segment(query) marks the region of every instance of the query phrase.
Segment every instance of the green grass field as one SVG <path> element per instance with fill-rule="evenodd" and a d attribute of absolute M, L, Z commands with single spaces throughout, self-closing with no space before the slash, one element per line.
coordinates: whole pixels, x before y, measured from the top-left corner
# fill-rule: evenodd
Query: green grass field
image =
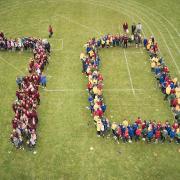
<path fill-rule="evenodd" d="M 55 33 L 50 41 L 54 50 L 51 55 L 50 64 L 45 72 L 48 77 L 48 90 L 57 90 L 48 92 L 41 90 L 41 104 L 38 110 L 39 119 L 38 132 L 37 154 L 27 150 L 16 150 L 9 141 L 9 137 L 11 130 L 11 120 L 13 116 L 11 105 L 15 98 L 16 85 L 15 80 L 16 76 L 27 72 L 28 58 L 33 55 L 29 52 L 20 53 L 16 52 L 0 52 L 0 175 L 0 179 L 58 179 L 67 180 L 71 179 L 80 180 L 113 179 L 122 180 L 126 179 L 151 180 L 158 179 L 176 180 L 180 179 L 180 160 L 179 145 L 173 144 L 147 144 L 142 142 L 130 144 L 117 144 L 111 139 L 105 139 L 97 138 L 93 123 L 88 124 L 92 119 L 89 112 L 85 107 L 88 105 L 86 87 L 87 80 L 81 73 L 81 63 L 79 59 L 80 52 L 84 51 L 83 46 L 90 37 L 98 37 L 107 33 L 117 33 L 122 32 L 121 24 L 126 21 L 130 24 L 134 22 L 143 24 L 143 31 L 148 38 L 153 33 L 157 39 L 162 54 L 173 76 L 180 78 L 180 7 L 179 0 L 150 0 L 103 0 L 88 0 L 26 0 L 0 0 L 0 31 L 4 31 L 7 37 L 18 37 L 26 35 L 44 38 L 48 36 L 47 29 L 49 24 L 53 25 Z M 142 49 L 129 48 L 125 51 L 127 58 L 126 62 L 123 49 L 119 48 L 101 50 L 101 71 L 104 77 L 105 89 L 104 95 L 107 106 L 107 116 L 113 121 L 121 122 L 125 117 L 133 121 L 138 115 L 144 119 L 167 120 L 173 121 L 173 117 L 168 103 L 163 101 L 163 96 L 159 90 L 153 75 L 150 71 L 147 53 Z M 134 90 L 134 95 L 127 67 L 128 63 Z M 90 147 L 94 147 L 94 151 L 90 151 Z"/>

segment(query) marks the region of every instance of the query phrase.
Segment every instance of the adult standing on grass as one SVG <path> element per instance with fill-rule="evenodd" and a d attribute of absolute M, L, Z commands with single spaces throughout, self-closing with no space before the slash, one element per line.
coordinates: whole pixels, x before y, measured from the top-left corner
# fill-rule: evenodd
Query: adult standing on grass
<path fill-rule="evenodd" d="M 140 23 L 138 23 L 136 27 L 137 33 L 139 33 L 139 35 L 142 31 L 142 24 Z"/>
<path fill-rule="evenodd" d="M 48 30 L 49 34 L 49 38 L 51 38 L 53 34 L 53 29 L 51 25 L 50 24 Z"/>
<path fill-rule="evenodd" d="M 136 28 L 136 26 L 134 22 L 131 27 L 132 35 L 134 35 Z"/>
<path fill-rule="evenodd" d="M 124 22 L 123 27 L 124 32 L 127 33 L 128 33 L 128 23 L 126 22 Z"/>

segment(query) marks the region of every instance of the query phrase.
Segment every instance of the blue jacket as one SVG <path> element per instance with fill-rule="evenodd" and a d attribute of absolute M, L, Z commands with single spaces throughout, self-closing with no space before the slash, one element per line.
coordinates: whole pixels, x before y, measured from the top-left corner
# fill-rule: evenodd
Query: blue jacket
<path fill-rule="evenodd" d="M 153 138 L 153 131 L 151 130 L 152 131 L 148 131 L 147 137 L 150 139 Z"/>
<path fill-rule="evenodd" d="M 174 138 L 176 134 L 174 130 L 173 132 L 171 129 L 170 134 L 170 138 Z"/>

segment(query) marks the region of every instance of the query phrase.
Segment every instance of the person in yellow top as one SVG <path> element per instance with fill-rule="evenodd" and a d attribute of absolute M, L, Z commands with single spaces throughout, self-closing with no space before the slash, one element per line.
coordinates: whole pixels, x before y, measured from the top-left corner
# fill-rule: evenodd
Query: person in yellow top
<path fill-rule="evenodd" d="M 100 89 L 98 89 L 98 95 L 101 96 L 102 96 L 102 90 Z"/>
<path fill-rule="evenodd" d="M 113 44 L 113 37 L 111 35 L 110 40 L 110 45 L 112 48 Z"/>
<path fill-rule="evenodd" d="M 180 105 L 178 103 L 175 108 L 175 112 L 176 114 L 180 112 Z"/>
<path fill-rule="evenodd" d="M 101 41 L 102 48 L 104 48 L 105 44 L 105 42 L 102 38 Z"/>
<path fill-rule="evenodd" d="M 156 67 L 156 63 L 157 62 L 153 61 L 151 63 L 151 71 L 154 72 L 154 68 Z"/>
<path fill-rule="evenodd" d="M 180 98 L 178 98 L 178 103 L 180 106 Z"/>
<path fill-rule="evenodd" d="M 106 46 L 109 47 L 110 46 L 110 42 L 108 38 L 106 41 Z"/>
<path fill-rule="evenodd" d="M 102 124 L 100 118 L 97 122 L 96 127 L 97 125 L 97 136 L 100 137 L 101 130 L 101 126 Z"/>
<path fill-rule="evenodd" d="M 91 58 L 94 54 L 94 53 L 91 49 L 91 51 L 89 51 L 89 55 Z"/>
<path fill-rule="evenodd" d="M 99 93 L 98 92 L 97 86 L 94 86 L 93 88 L 93 92 L 95 95 Z"/>
<path fill-rule="evenodd" d="M 175 90 L 177 99 L 178 98 L 180 98 L 180 87 L 176 87 Z"/>
<path fill-rule="evenodd" d="M 99 117 L 98 116 L 94 116 L 94 123 L 96 124 L 99 119 Z"/>
<path fill-rule="evenodd" d="M 95 103 L 94 108 L 95 111 L 100 107 L 97 103 Z"/>
<path fill-rule="evenodd" d="M 166 93 L 164 99 L 164 100 L 168 100 L 167 99 L 171 92 L 171 88 L 169 84 L 166 88 Z"/>
<path fill-rule="evenodd" d="M 147 47 L 148 52 L 149 50 L 151 45 L 149 44 L 151 43 L 148 43 L 146 49 Z"/>
<path fill-rule="evenodd" d="M 93 84 L 97 84 L 97 79 L 93 79 Z"/>
<path fill-rule="evenodd" d="M 81 53 L 80 56 L 80 60 L 83 60 L 85 58 L 85 54 L 83 53 Z"/>
<path fill-rule="evenodd" d="M 178 79 L 176 78 L 175 77 L 172 81 L 174 82 L 174 85 L 178 85 L 177 84 Z"/>
<path fill-rule="evenodd" d="M 129 124 L 127 119 L 124 119 L 124 121 L 122 123 L 123 126 L 127 127 L 128 125 Z"/>
<path fill-rule="evenodd" d="M 94 104 L 98 102 L 99 100 L 98 96 L 96 95 L 94 99 Z"/>
<path fill-rule="evenodd" d="M 117 125 L 114 121 L 111 126 L 112 132 L 115 137 L 116 135 L 116 133 Z"/>

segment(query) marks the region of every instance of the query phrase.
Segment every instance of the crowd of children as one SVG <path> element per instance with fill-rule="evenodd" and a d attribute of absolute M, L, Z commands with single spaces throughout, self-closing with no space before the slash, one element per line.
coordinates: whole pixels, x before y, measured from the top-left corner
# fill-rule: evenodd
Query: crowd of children
<path fill-rule="evenodd" d="M 23 51 L 25 48 L 25 50 L 30 49 L 32 50 L 36 48 L 36 42 L 40 40 L 39 39 L 31 37 L 26 37 L 18 38 L 12 39 L 14 38 L 7 39 L 2 31 L 1 33 L 0 31 L 0 50 L 7 50 L 12 51 L 19 50 Z M 42 42 L 44 47 L 49 54 L 50 52 L 50 44 L 47 40 L 43 40 Z"/>
<path fill-rule="evenodd" d="M 113 122 L 112 124 L 105 115 L 106 107 L 103 96 L 103 77 L 99 70 L 100 58 L 97 51 L 101 48 L 106 48 L 118 46 L 124 45 L 124 37 L 128 35 L 126 32 L 124 36 L 118 35 L 106 35 L 98 39 L 93 38 L 88 41 L 85 46 L 86 52 L 80 54 L 80 59 L 82 62 L 82 73 L 85 74 L 88 79 L 88 83 L 87 85 L 89 106 L 88 108 L 91 112 L 95 125 L 97 129 L 97 137 L 108 135 L 112 135 L 118 143 L 121 138 L 123 142 L 132 142 L 133 138 L 135 141 L 144 140 L 148 142 L 153 142 L 157 143 L 166 141 L 180 143 L 180 115 L 179 111 L 180 99 L 180 92 L 178 83 L 177 78 L 171 79 L 168 68 L 165 64 L 162 58 L 158 58 L 158 47 L 155 41 L 154 37 L 152 37 L 148 40 L 144 38 L 144 46 L 149 54 L 151 63 L 156 63 L 152 66 L 152 70 L 155 74 L 158 81 L 161 89 L 164 94 L 166 99 L 169 99 L 175 113 L 175 120 L 173 124 L 168 121 L 163 123 L 161 122 L 142 120 L 139 116 L 134 122 L 130 122 L 126 119 L 120 124 Z M 141 30 L 142 26 L 139 22 L 138 33 L 135 25 L 132 26 L 133 36 L 137 35 L 141 38 Z M 127 32 L 128 26 L 126 22 L 123 26 L 124 31 Z M 137 43 L 135 39 L 131 39 L 130 41 Z"/>
<path fill-rule="evenodd" d="M 42 73 L 45 66 L 49 63 L 48 59 L 50 51 L 50 44 L 39 39 L 31 37 L 21 38 L 18 38 L 19 41 L 21 39 L 21 43 L 17 46 L 14 44 L 18 41 L 14 40 L 8 40 L 1 31 L 0 36 L 0 48 L 4 50 L 12 50 L 14 47 L 16 51 L 22 49 L 20 48 L 31 49 L 33 53 L 33 58 L 30 58 L 28 69 L 29 73 L 28 75 L 16 78 L 16 82 L 18 86 L 18 90 L 16 92 L 16 99 L 12 106 L 14 114 L 14 118 L 12 120 L 12 126 L 13 130 L 10 138 L 12 143 L 14 144 L 16 148 L 22 148 L 24 143 L 28 145 L 28 146 L 32 148 L 36 145 L 37 137 L 37 126 L 38 120 L 37 109 L 40 102 L 39 85 L 41 84 L 46 87 L 46 77 Z M 7 42 L 13 42 L 10 47 Z"/>

